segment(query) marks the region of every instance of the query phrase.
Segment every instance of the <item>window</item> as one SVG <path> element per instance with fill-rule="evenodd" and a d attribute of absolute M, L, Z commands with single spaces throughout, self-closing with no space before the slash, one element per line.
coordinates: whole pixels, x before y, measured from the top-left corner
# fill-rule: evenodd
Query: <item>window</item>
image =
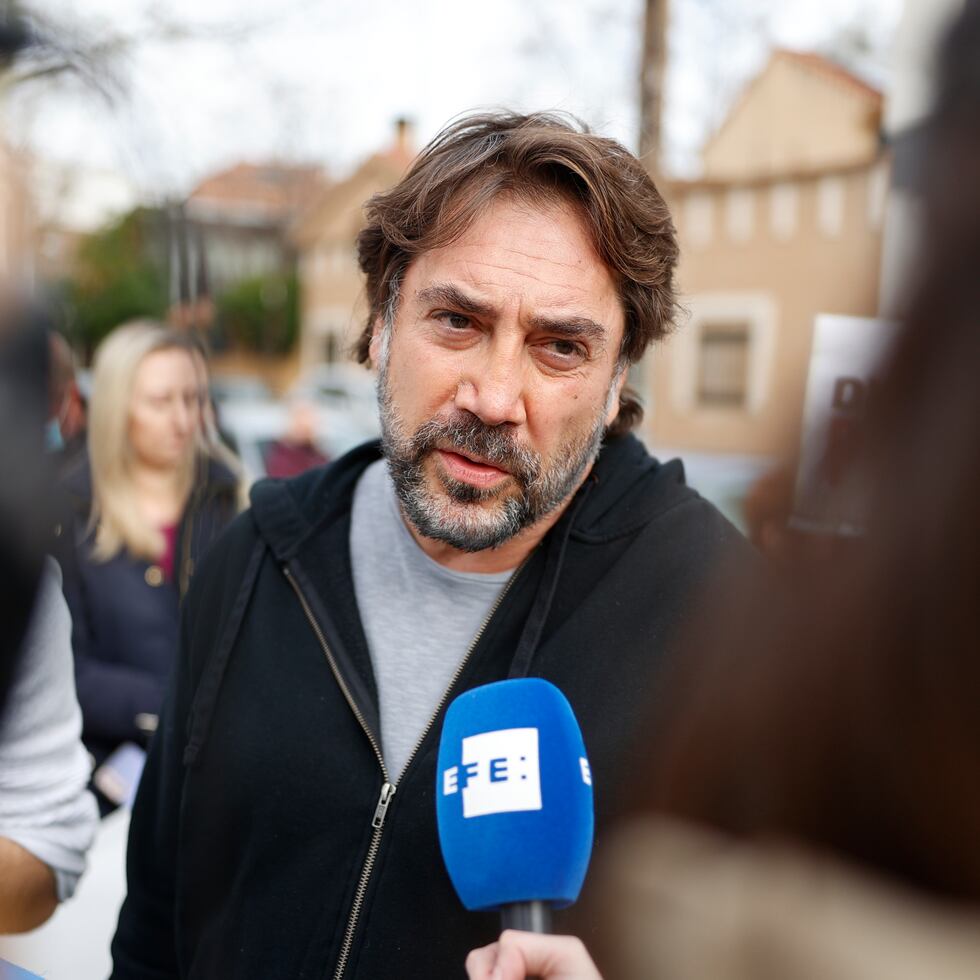
<path fill-rule="evenodd" d="M 698 413 L 741 412 L 754 415 L 764 410 L 769 402 L 776 363 L 775 354 L 779 309 L 775 295 L 764 291 L 737 290 L 695 293 L 684 295 L 684 305 L 691 311 L 687 328 L 679 331 L 670 348 L 670 367 L 666 396 L 673 412 L 682 417 Z"/>
<path fill-rule="evenodd" d="M 754 203 L 752 191 L 744 188 L 733 188 L 728 191 L 725 199 L 726 213 L 726 227 L 729 238 L 735 242 L 742 243 L 750 240 L 753 234 L 754 220 Z"/>
<path fill-rule="evenodd" d="M 713 237 L 713 200 L 711 194 L 699 192 L 693 192 L 686 198 L 684 213 L 684 227 L 688 246 L 696 248 L 702 248 L 710 245 Z"/>
<path fill-rule="evenodd" d="M 889 189 L 889 172 L 885 164 L 879 162 L 868 176 L 868 219 L 870 226 L 874 229 L 880 229 L 883 222 Z"/>
<path fill-rule="evenodd" d="M 797 186 L 789 182 L 782 182 L 771 185 L 770 193 L 770 228 L 773 236 L 779 240 L 785 241 L 791 239 L 796 231 L 798 221 L 799 199 Z"/>
<path fill-rule="evenodd" d="M 698 403 L 706 407 L 722 407 L 741 408 L 746 406 L 747 398 L 749 358 L 749 324 L 743 321 L 705 321 L 701 325 L 698 367 Z"/>
<path fill-rule="evenodd" d="M 844 221 L 845 188 L 843 180 L 838 177 L 823 177 L 817 183 L 817 215 L 819 229 L 828 237 L 838 237 L 842 232 Z"/>

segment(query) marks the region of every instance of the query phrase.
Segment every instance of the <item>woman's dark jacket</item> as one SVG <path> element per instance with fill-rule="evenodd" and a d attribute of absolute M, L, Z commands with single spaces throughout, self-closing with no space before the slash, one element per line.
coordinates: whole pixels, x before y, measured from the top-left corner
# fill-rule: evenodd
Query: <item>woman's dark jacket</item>
<path fill-rule="evenodd" d="M 435 817 L 435 773 L 441 710 L 399 780 L 386 811 L 379 804 L 386 778 L 380 764 L 378 693 L 352 582 L 348 540 L 353 487 L 380 452 L 374 443 L 355 450 L 332 465 L 287 481 L 264 481 L 252 489 L 252 508 L 235 521 L 206 559 L 183 609 L 179 660 L 133 811 L 128 856 L 129 887 L 113 946 L 115 980 L 185 977 L 195 980 L 328 980 L 335 975 L 366 980 L 443 980 L 463 976 L 467 950 L 494 940 L 501 926 L 497 914 L 465 912 L 453 890 L 440 854 Z M 599 838 L 616 812 L 618 791 L 641 776 L 623 765 L 655 699 L 665 655 L 701 584 L 723 558 L 744 555 L 745 541 L 713 507 L 684 485 L 681 463 L 660 464 L 631 436 L 605 444 L 591 476 L 516 577 L 461 670 L 451 694 L 520 673 L 548 678 L 567 695 L 581 725 L 593 770 Z"/>
<path fill-rule="evenodd" d="M 88 529 L 92 490 L 89 462 L 85 454 L 64 478 L 63 486 L 69 497 L 73 526 L 64 532 L 65 542 L 58 557 L 63 564 L 64 590 L 74 623 L 72 636 L 78 696 L 83 716 L 83 740 L 98 764 L 122 741 L 139 741 L 146 736 L 136 720 L 138 715 L 158 715 L 177 648 L 179 606 L 195 568 L 219 532 L 230 522 L 237 510 L 237 482 L 230 470 L 213 461 L 201 461 L 200 472 L 179 522 L 171 580 L 165 580 L 159 566 L 123 551 L 107 561 L 98 561 L 91 555 L 95 536 Z"/>

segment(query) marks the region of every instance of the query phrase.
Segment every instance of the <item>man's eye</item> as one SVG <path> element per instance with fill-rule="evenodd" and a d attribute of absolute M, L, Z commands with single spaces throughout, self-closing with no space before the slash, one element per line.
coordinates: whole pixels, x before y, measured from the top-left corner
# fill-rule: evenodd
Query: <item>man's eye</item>
<path fill-rule="evenodd" d="M 562 356 L 572 356 L 581 353 L 577 344 L 567 340 L 556 340 L 550 342 L 549 346 L 552 351 Z"/>
<path fill-rule="evenodd" d="M 587 354 L 585 348 L 580 344 L 574 341 L 559 338 L 547 341 L 540 346 L 543 355 L 549 363 L 559 367 L 574 366 L 582 363 L 586 358 Z"/>
<path fill-rule="evenodd" d="M 435 313 L 435 318 L 439 320 L 454 330 L 463 330 L 469 328 L 471 324 L 470 318 L 462 314 L 446 311 Z"/>

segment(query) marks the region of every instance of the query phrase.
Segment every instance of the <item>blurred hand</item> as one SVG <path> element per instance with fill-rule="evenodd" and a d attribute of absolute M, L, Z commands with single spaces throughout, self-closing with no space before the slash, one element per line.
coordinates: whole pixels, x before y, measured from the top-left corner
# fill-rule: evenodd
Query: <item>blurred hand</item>
<path fill-rule="evenodd" d="M 0 934 L 17 933 L 33 930 L 48 919 L 58 905 L 56 879 L 52 869 L 18 844 L 8 838 L 0 837 Z"/>
<path fill-rule="evenodd" d="M 542 980 L 603 980 L 582 942 L 577 937 L 544 935 L 508 930 L 503 933 L 498 941 L 488 946 L 471 951 L 467 958 L 466 964 L 469 980 L 524 980 L 529 977 L 536 977 Z"/>

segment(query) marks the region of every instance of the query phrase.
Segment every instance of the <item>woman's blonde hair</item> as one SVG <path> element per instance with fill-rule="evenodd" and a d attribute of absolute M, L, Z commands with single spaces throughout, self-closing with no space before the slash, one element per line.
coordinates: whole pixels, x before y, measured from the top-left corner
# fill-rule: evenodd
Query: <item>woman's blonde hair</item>
<path fill-rule="evenodd" d="M 159 558 L 167 547 L 163 532 L 148 523 L 140 508 L 132 478 L 133 451 L 129 438 L 129 416 L 134 380 L 138 367 L 147 356 L 158 351 L 174 349 L 184 350 L 192 362 L 191 350 L 183 337 L 153 321 L 135 321 L 118 327 L 102 342 L 95 355 L 88 423 L 88 440 L 93 494 L 90 527 L 95 529 L 94 558 L 107 561 L 124 548 L 136 557 L 152 560 Z M 195 457 L 198 440 L 189 440 L 187 453 L 178 470 L 178 489 L 182 500 L 186 500 L 193 485 Z"/>

